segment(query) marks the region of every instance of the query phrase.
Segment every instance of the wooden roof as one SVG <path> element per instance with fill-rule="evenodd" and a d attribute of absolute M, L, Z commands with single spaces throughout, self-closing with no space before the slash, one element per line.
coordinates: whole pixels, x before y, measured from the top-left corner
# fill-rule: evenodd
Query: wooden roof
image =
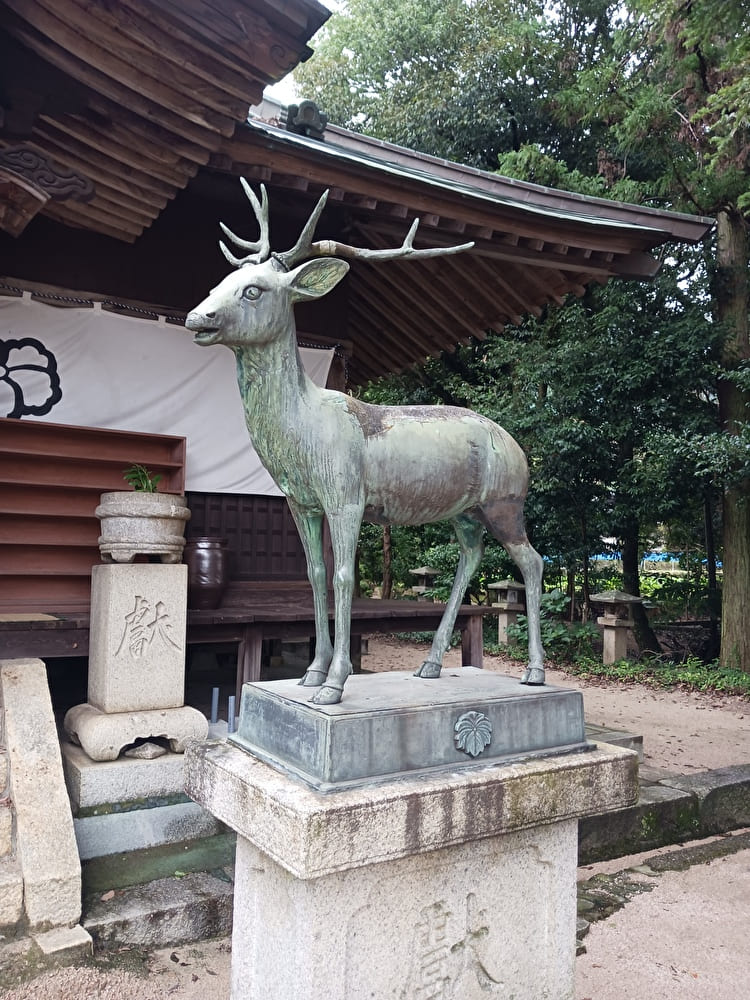
<path fill-rule="evenodd" d="M 124 0 L 104 4 L 87 0 L 0 0 L 0 205 L 0 227 L 19 232 L 36 210 L 66 224 L 133 242 L 245 118 L 248 106 L 261 100 L 264 87 L 284 77 L 300 61 L 312 54 L 306 43 L 331 13 L 316 0 Z"/>
<path fill-rule="evenodd" d="M 273 245 L 295 238 L 323 189 L 330 193 L 316 236 L 377 249 L 400 244 L 414 216 L 422 218 L 416 246 L 444 246 L 473 241 L 473 249 L 457 256 L 373 265 L 357 261 L 340 287 L 318 305 L 303 307 L 300 328 L 347 349 L 349 382 L 355 384 L 414 363 L 533 314 L 610 277 L 649 278 L 659 269 L 658 250 L 673 241 L 699 242 L 713 221 L 577 195 L 514 181 L 329 126 L 318 139 L 283 128 L 280 106 L 265 102 L 246 120 L 248 105 L 260 102 L 263 88 L 310 54 L 307 41 L 330 14 L 317 0 L 120 0 L 106 4 L 81 0 L 0 0 L 0 274 L 29 284 L 42 283 L 187 311 L 228 267 L 216 248 L 218 219 L 252 239 L 255 222 L 236 178 L 242 175 L 269 188 Z"/>
<path fill-rule="evenodd" d="M 671 241 L 699 242 L 713 224 L 711 220 L 563 192 L 513 180 L 431 157 L 328 125 L 322 140 L 292 133 L 281 127 L 273 105 L 268 102 L 212 156 L 202 179 L 213 172 L 242 175 L 252 183 L 263 182 L 269 191 L 272 214 L 280 204 L 289 215 L 293 203 L 300 226 L 324 189 L 329 191 L 327 207 L 317 228 L 317 239 L 331 238 L 370 248 L 399 246 L 414 216 L 422 219 L 415 246 L 445 246 L 474 241 L 474 249 L 455 256 L 371 265 L 355 261 L 347 277 L 347 310 L 330 334 L 353 345 L 348 373 L 355 384 L 408 365 L 509 324 L 517 324 L 525 313 L 540 315 L 547 303 L 561 304 L 569 294 L 581 295 L 587 284 L 615 278 L 649 278 L 657 272 L 660 260 L 651 252 Z M 239 234 L 253 239 L 255 222 L 237 184 L 237 214 L 221 219 Z"/>

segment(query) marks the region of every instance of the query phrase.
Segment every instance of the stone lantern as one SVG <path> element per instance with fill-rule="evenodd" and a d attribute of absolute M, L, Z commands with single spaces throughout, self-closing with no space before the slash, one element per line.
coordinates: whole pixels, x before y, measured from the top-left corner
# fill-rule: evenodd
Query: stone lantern
<path fill-rule="evenodd" d="M 627 633 L 633 626 L 633 606 L 642 603 L 642 598 L 617 590 L 612 590 L 599 593 L 591 596 L 591 602 L 605 605 L 604 615 L 598 618 L 596 623 L 603 627 L 603 664 L 613 663 L 625 658 L 627 654 Z"/>
<path fill-rule="evenodd" d="M 435 579 L 439 574 L 439 570 L 426 566 L 410 569 L 410 573 L 417 578 L 417 583 L 411 588 L 411 592 L 417 595 L 418 601 L 432 601 L 432 597 L 426 596 L 426 592 L 432 588 Z"/>
<path fill-rule="evenodd" d="M 498 608 L 498 643 L 504 645 L 508 643 L 507 627 L 516 624 L 518 614 L 525 612 L 525 584 L 511 579 L 501 581 L 488 584 L 487 591 L 492 592 L 490 600 L 492 606 Z"/>

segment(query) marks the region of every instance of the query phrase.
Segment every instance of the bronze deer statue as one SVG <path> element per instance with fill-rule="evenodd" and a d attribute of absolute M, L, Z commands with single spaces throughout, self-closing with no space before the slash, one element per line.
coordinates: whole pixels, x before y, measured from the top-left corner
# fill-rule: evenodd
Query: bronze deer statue
<path fill-rule="evenodd" d="M 261 460 L 286 497 L 303 543 L 314 600 L 316 631 L 315 657 L 299 683 L 318 689 L 311 700 L 318 705 L 338 704 L 351 669 L 350 636 L 355 557 L 361 523 L 413 525 L 449 520 L 454 526 L 461 553 L 453 587 L 428 657 L 415 675 L 426 678 L 438 678 L 464 592 L 481 559 L 485 527 L 501 542 L 523 574 L 528 604 L 529 662 L 521 683 L 544 685 L 544 656 L 538 623 L 543 561 L 526 538 L 522 511 L 529 477 L 524 453 L 511 436 L 491 420 L 466 409 L 444 406 L 376 406 L 313 384 L 304 371 L 297 348 L 293 304 L 325 296 L 350 269 L 344 258 L 377 261 L 457 253 L 473 245 L 416 250 L 411 246 L 419 220 L 415 220 L 401 247 L 385 251 L 356 248 L 333 241 L 311 242 L 328 193 L 324 192 L 293 249 L 282 253 L 271 252 L 267 193 L 262 185 L 260 201 L 245 180 L 241 180 L 261 230 L 258 241 L 241 240 L 221 224 L 227 238 L 248 253 L 239 259 L 221 242 L 221 250 L 237 270 L 229 274 L 185 320 L 198 345 L 224 344 L 234 352 L 248 431 Z M 335 642 L 330 639 L 323 545 L 323 517 L 328 520 L 334 562 Z"/>

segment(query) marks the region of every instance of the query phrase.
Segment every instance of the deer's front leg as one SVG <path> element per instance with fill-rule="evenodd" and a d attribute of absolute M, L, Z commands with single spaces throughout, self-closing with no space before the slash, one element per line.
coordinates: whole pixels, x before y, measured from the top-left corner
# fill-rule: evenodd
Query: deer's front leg
<path fill-rule="evenodd" d="M 333 654 L 328 621 L 326 572 L 323 554 L 323 515 L 306 513 L 289 500 L 289 507 L 299 532 L 306 558 L 308 575 L 313 592 L 316 639 L 314 658 L 299 683 L 305 686 L 321 686 L 325 682 Z"/>
<path fill-rule="evenodd" d="M 350 655 L 351 613 L 354 584 L 354 567 L 357 543 L 363 510 L 360 504 L 349 504 L 327 514 L 334 559 L 334 574 L 335 630 L 333 656 L 328 672 L 327 680 L 310 701 L 320 705 L 337 704 L 341 699 L 345 682 L 352 670 Z"/>

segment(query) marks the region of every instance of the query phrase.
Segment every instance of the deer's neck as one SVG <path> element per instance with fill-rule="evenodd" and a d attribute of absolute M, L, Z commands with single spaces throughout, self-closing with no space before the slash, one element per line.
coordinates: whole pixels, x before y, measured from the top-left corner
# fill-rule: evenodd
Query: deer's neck
<path fill-rule="evenodd" d="M 294 451 L 299 447 L 300 433 L 310 422 L 316 389 L 304 370 L 296 343 L 296 338 L 292 330 L 292 335 L 280 343 L 234 348 L 237 362 L 237 377 L 247 425 L 257 452 L 272 475 L 276 476 L 278 465 L 284 455 Z"/>

